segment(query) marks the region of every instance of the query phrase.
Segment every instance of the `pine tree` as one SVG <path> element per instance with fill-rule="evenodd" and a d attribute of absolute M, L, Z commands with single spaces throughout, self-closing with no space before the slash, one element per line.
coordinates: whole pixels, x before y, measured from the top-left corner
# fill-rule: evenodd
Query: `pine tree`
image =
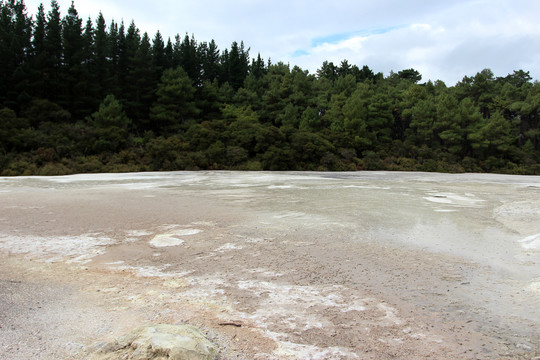
<path fill-rule="evenodd" d="M 0 103 L 16 109 L 20 101 L 27 101 L 29 96 L 26 92 L 28 81 L 28 60 L 31 50 L 32 21 L 27 15 L 25 6 L 23 1 L 16 1 L 12 0 L 5 3 L 0 1 Z"/>
<path fill-rule="evenodd" d="M 126 100 L 126 111 L 128 115 L 133 121 L 135 128 L 144 128 L 148 122 L 148 115 L 149 109 L 154 100 L 155 89 L 157 82 L 154 71 L 152 69 L 152 55 L 150 41 L 147 33 L 144 33 L 141 39 L 140 44 L 131 62 L 131 66 L 128 70 Z"/>
<path fill-rule="evenodd" d="M 197 43 L 193 35 L 191 38 L 186 34 L 183 41 L 180 45 L 179 52 L 179 57 L 180 65 L 192 80 L 195 87 L 199 86 L 201 82 L 201 67 L 200 63 L 199 56 L 197 49 L 198 48 Z"/>
<path fill-rule="evenodd" d="M 92 117 L 94 124 L 97 128 L 109 128 L 113 127 L 127 129 L 131 121 L 124 112 L 120 103 L 113 95 L 107 95 L 99 107 L 99 110 L 92 115 Z"/>
<path fill-rule="evenodd" d="M 44 77 L 45 78 L 47 62 L 47 54 L 45 46 L 46 28 L 46 18 L 43 4 L 40 4 L 37 11 L 32 41 L 31 63 L 29 91 L 32 96 L 39 98 L 44 98 L 46 93 Z"/>
<path fill-rule="evenodd" d="M 226 75 L 227 82 L 236 90 L 243 86 L 245 78 L 247 77 L 249 69 L 249 49 L 245 51 L 243 42 L 241 42 L 239 46 L 236 41 L 232 43 L 230 53 L 229 51 L 228 56 L 223 63 L 224 70 Z"/>
<path fill-rule="evenodd" d="M 230 87 L 229 80 L 230 82 L 229 62 L 230 57 L 228 48 L 226 49 L 221 53 L 220 58 L 220 64 L 221 64 L 219 73 L 218 78 L 220 85 L 227 83 Z"/>
<path fill-rule="evenodd" d="M 163 70 L 169 69 L 173 67 L 174 49 L 173 45 L 170 38 L 168 38 L 168 40 L 164 50 L 164 55 L 165 57 L 164 62 L 164 66 Z"/>
<path fill-rule="evenodd" d="M 184 122 L 198 114 L 199 110 L 195 106 L 194 99 L 195 89 L 192 84 L 192 81 L 184 70 L 180 66 L 179 68 L 166 70 L 163 75 L 157 89 L 157 99 L 150 111 L 151 127 L 157 134 L 170 133 L 178 130 Z"/>
<path fill-rule="evenodd" d="M 379 151 L 387 148 L 392 140 L 391 136 L 393 116 L 392 111 L 392 102 L 390 96 L 385 92 L 380 91 L 374 93 L 374 95 L 370 98 L 368 107 L 367 128 L 372 140 L 375 145 L 375 150 Z"/>
<path fill-rule="evenodd" d="M 362 82 L 366 80 L 370 81 L 374 81 L 376 78 L 376 76 L 370 68 L 366 65 L 365 65 L 355 74 L 357 81 L 358 82 Z"/>
<path fill-rule="evenodd" d="M 338 77 L 343 77 L 347 75 L 352 75 L 352 67 L 348 62 L 348 60 L 344 59 L 346 60 L 342 60 L 339 67 L 337 69 L 337 73 Z"/>
<path fill-rule="evenodd" d="M 110 82 L 111 78 L 110 71 L 111 69 L 108 58 L 116 60 L 111 51 L 112 45 L 107 32 L 105 20 L 103 14 L 100 12 L 97 19 L 94 40 L 94 47 L 93 70 L 95 75 L 98 98 L 101 98 L 112 90 Z"/>
<path fill-rule="evenodd" d="M 508 158 L 508 152 L 510 151 L 512 144 L 518 139 L 512 128 L 512 124 L 498 112 L 495 112 L 487 121 L 482 130 L 483 134 L 483 137 L 487 143 L 487 147 L 488 155 L 490 155 L 501 158 Z"/>
<path fill-rule="evenodd" d="M 35 23 L 34 30 L 32 38 L 32 55 L 35 56 L 44 53 L 45 49 L 46 21 L 45 13 L 43 4 L 40 4 L 37 11 Z"/>
<path fill-rule="evenodd" d="M 118 75 L 120 84 L 120 89 L 121 99 L 125 105 L 125 110 L 129 117 L 135 120 L 137 115 L 138 99 L 140 91 L 137 87 L 138 76 L 136 72 L 138 71 L 136 63 L 136 58 L 141 42 L 140 31 L 132 20 L 125 34 L 125 38 L 121 46 L 120 51 Z"/>
<path fill-rule="evenodd" d="M 119 54 L 116 74 L 117 74 L 118 89 L 117 96 L 121 101 L 127 99 L 129 90 L 128 71 L 133 68 L 133 60 L 140 43 L 140 35 L 139 30 L 132 21 L 126 32 L 126 30 L 123 21 L 118 29 L 118 54 Z M 130 114 L 127 108 L 126 109 L 129 117 Z"/>
<path fill-rule="evenodd" d="M 99 110 L 92 115 L 93 123 L 96 129 L 97 140 L 94 142 L 93 149 L 96 153 L 107 152 L 116 152 L 125 147 L 128 140 L 128 134 L 127 130 L 130 123 L 131 122 L 124 112 L 120 103 L 113 95 L 108 95 L 99 106 Z"/>
<path fill-rule="evenodd" d="M 76 117 L 83 118 L 93 111 L 95 111 L 99 105 L 100 91 L 101 90 L 97 80 L 98 74 L 96 69 L 95 54 L 95 39 L 94 41 L 95 32 L 93 26 L 92 20 L 88 17 L 82 37 L 82 55 L 81 74 L 77 85 L 81 93 L 80 98 L 75 99 L 75 103 L 77 103 L 77 112 Z"/>
<path fill-rule="evenodd" d="M 62 29 L 60 9 L 57 0 L 51 0 L 51 8 L 47 16 L 47 19 L 44 45 L 45 51 L 45 66 L 44 70 L 45 90 L 45 94 L 50 100 L 54 102 L 58 101 L 61 93 L 61 77 L 63 49 L 62 44 Z"/>
<path fill-rule="evenodd" d="M 82 31 L 82 21 L 78 15 L 73 2 L 62 22 L 62 42 L 63 48 L 62 65 L 60 77 L 61 81 L 61 92 L 59 95 L 59 104 L 76 116 L 80 114 L 80 108 L 85 103 L 80 103 L 80 99 L 84 97 L 87 84 L 84 83 L 82 65 L 84 60 L 84 43 Z M 87 30 L 91 33 L 91 28 Z"/>
<path fill-rule="evenodd" d="M 108 45 L 106 53 L 108 54 L 109 58 L 109 66 L 110 68 L 109 77 L 106 82 L 108 85 L 109 90 L 113 95 L 114 93 L 117 98 L 121 98 L 120 95 L 121 90 L 120 85 L 120 58 L 121 50 L 123 42 L 123 26 L 119 29 L 117 23 L 113 20 L 111 23 L 107 37 L 107 41 Z"/>
<path fill-rule="evenodd" d="M 261 118 L 262 122 L 270 122 L 279 127 L 279 123 L 283 115 L 282 111 L 286 108 L 287 104 L 285 100 L 290 95 L 291 89 L 290 82 L 285 80 L 290 76 L 290 67 L 287 65 L 280 62 L 279 63 L 269 66 L 267 75 L 268 89 L 262 97 L 264 110 L 261 113 Z"/>
<path fill-rule="evenodd" d="M 151 51 L 152 55 L 152 66 L 155 76 L 156 82 L 161 78 L 162 73 L 166 67 L 165 45 L 161 34 L 158 30 L 152 42 L 152 47 Z"/>
<path fill-rule="evenodd" d="M 201 60 L 202 70 L 202 79 L 208 81 L 212 82 L 219 77 L 220 69 L 220 52 L 214 40 L 212 40 L 208 43 L 204 42 L 200 45 L 198 50 L 199 56 Z"/>
<path fill-rule="evenodd" d="M 180 66 L 181 62 L 181 46 L 182 42 L 181 38 L 179 34 L 178 33 L 175 37 L 175 41 L 173 45 L 173 49 L 171 63 L 171 68 L 176 68 Z"/>
<path fill-rule="evenodd" d="M 321 67 L 321 68 L 316 71 L 317 76 L 319 79 L 324 78 L 325 78 L 333 82 L 334 81 L 338 78 L 338 72 L 337 68 L 333 63 L 333 62 L 324 61 Z"/>
<path fill-rule="evenodd" d="M 253 74 L 256 78 L 260 78 L 267 73 L 267 69 L 264 61 L 261 57 L 260 53 L 258 53 L 257 58 L 257 60 L 253 59 L 249 70 L 250 74 Z"/>

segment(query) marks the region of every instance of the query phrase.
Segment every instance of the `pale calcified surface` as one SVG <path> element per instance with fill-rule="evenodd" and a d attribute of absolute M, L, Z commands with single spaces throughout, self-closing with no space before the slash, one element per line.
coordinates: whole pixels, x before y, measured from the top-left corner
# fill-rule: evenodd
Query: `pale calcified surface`
<path fill-rule="evenodd" d="M 151 323 L 191 323 L 201 327 L 222 347 L 220 358 L 265 359 L 341 359 L 440 358 L 451 359 L 518 358 L 533 359 L 540 356 L 540 181 L 538 177 L 493 175 L 366 172 L 352 173 L 172 172 L 160 173 L 75 175 L 71 176 L 0 178 L 0 359 L 28 359 L 84 358 L 86 348 L 96 341 L 107 341 L 139 325 Z"/>

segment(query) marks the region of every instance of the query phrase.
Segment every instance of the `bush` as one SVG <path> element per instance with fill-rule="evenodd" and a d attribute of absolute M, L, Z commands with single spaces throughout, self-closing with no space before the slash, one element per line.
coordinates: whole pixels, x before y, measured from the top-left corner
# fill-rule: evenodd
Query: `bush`
<path fill-rule="evenodd" d="M 432 159 L 429 159 L 425 161 L 419 168 L 421 171 L 430 172 L 435 172 L 439 171 L 439 167 L 437 162 L 436 161 Z"/>
<path fill-rule="evenodd" d="M 73 173 L 73 171 L 64 165 L 60 163 L 54 162 L 56 163 L 48 163 L 41 167 L 37 173 L 38 175 L 47 176 L 52 176 L 65 175 Z"/>
<path fill-rule="evenodd" d="M 364 151 L 363 154 L 362 165 L 362 169 L 365 170 L 380 170 L 384 169 L 384 165 L 380 158 L 378 154 L 372 151 Z"/>
<path fill-rule="evenodd" d="M 484 170 L 488 171 L 489 172 L 496 172 L 506 168 L 507 167 L 507 163 L 504 159 L 493 157 L 495 156 L 490 156 L 484 163 Z"/>
<path fill-rule="evenodd" d="M 81 156 L 76 158 L 73 165 L 74 171 L 78 173 L 93 173 L 104 172 L 103 168 L 104 165 L 97 156 L 94 155 L 86 157 Z"/>
<path fill-rule="evenodd" d="M 246 163 L 244 169 L 242 170 L 253 171 L 259 171 L 263 170 L 263 168 L 260 162 L 255 160 L 251 160 Z"/>
<path fill-rule="evenodd" d="M 248 158 L 248 152 L 244 148 L 237 146 L 229 146 L 227 149 L 227 159 L 229 164 L 234 166 L 239 164 L 247 160 Z"/>
<path fill-rule="evenodd" d="M 416 160 L 408 158 L 402 157 L 397 158 L 393 157 L 388 157 L 383 160 L 384 168 L 391 171 L 414 171 L 418 169 L 418 165 Z"/>
<path fill-rule="evenodd" d="M 37 166 L 33 163 L 30 162 L 25 159 L 18 159 L 12 160 L 2 172 L 2 176 L 26 176 L 33 175 L 37 174 Z"/>
<path fill-rule="evenodd" d="M 461 162 L 461 165 L 465 172 L 482 172 L 482 168 L 479 166 L 478 161 L 473 158 L 469 157 L 465 157 Z"/>

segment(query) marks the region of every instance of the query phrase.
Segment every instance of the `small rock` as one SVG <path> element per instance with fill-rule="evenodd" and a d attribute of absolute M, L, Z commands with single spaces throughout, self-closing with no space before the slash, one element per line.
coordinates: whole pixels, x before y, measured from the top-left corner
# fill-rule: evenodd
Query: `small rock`
<path fill-rule="evenodd" d="M 90 359 L 95 360 L 111 360 L 115 359 L 138 360 L 162 359 L 179 360 L 214 360 L 218 352 L 217 347 L 211 342 L 196 328 L 190 325 L 176 325 L 160 324 L 150 326 L 142 327 L 110 343 L 100 343 L 90 348 Z"/>
<path fill-rule="evenodd" d="M 517 344 L 516 347 L 523 350 L 530 351 L 532 350 L 532 347 L 528 345 L 524 344 Z"/>

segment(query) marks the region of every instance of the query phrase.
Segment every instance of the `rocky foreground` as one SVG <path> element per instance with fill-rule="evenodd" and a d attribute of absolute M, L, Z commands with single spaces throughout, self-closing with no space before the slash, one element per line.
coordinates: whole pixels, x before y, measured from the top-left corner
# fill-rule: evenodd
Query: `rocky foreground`
<path fill-rule="evenodd" d="M 536 234 L 540 234 L 540 183 L 533 177 L 453 177 L 449 175 L 365 173 L 356 176 L 294 173 L 166 173 L 153 174 L 1 179 L 0 190 L 0 358 L 5 359 L 143 359 L 157 356 L 146 352 L 154 347 L 162 358 L 181 358 L 179 350 L 164 350 L 163 345 L 179 340 L 205 350 L 200 359 L 429 359 L 539 359 L 540 280 Z"/>

